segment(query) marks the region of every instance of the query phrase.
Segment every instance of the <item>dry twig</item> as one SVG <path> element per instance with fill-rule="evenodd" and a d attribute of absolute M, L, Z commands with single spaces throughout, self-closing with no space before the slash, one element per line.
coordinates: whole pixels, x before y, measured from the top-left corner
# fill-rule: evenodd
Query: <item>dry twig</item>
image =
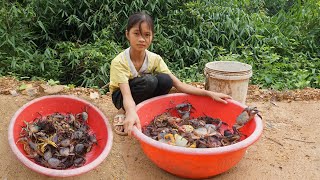
<path fill-rule="evenodd" d="M 310 141 L 306 141 L 297 139 L 287 138 L 283 138 L 286 139 L 300 142 L 310 143 L 314 143 L 316 142 Z"/>
<path fill-rule="evenodd" d="M 265 138 L 266 138 L 271 141 L 276 143 L 277 144 L 281 146 L 282 146 L 284 145 L 279 142 L 275 140 L 265 136 Z"/>

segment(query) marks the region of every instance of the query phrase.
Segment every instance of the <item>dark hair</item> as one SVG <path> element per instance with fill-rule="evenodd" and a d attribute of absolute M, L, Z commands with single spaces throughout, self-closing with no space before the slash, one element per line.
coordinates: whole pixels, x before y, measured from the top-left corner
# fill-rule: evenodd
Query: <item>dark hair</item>
<path fill-rule="evenodd" d="M 130 30 L 134 25 L 139 24 L 139 30 L 141 34 L 141 23 L 146 22 L 149 26 L 151 30 L 152 34 L 154 34 L 154 25 L 152 17 L 148 14 L 144 12 L 138 12 L 133 14 L 129 17 L 129 18 L 126 30 L 129 32 Z"/>

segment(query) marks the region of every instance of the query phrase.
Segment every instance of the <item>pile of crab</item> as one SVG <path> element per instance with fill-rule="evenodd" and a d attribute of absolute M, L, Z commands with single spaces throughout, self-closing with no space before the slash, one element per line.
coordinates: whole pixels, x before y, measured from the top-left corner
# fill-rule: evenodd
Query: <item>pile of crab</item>
<path fill-rule="evenodd" d="M 174 108 L 170 108 L 165 112 L 156 116 L 149 125 L 143 127 L 143 133 L 148 136 L 155 140 L 165 143 L 177 146 L 193 148 L 209 148 L 220 147 L 229 145 L 234 144 L 240 141 L 247 136 L 241 133 L 240 133 L 239 129 L 252 119 L 259 112 L 256 107 L 249 107 L 245 108 L 242 112 L 237 118 L 235 124 L 230 128 L 228 124 L 220 120 L 221 119 L 211 117 L 206 115 L 195 118 L 190 116 L 191 110 L 195 108 L 193 108 L 192 104 L 188 103 L 177 104 Z M 174 116 L 171 114 L 176 114 L 179 116 Z"/>
<path fill-rule="evenodd" d="M 86 163 L 85 154 L 91 150 L 93 146 L 97 144 L 96 134 L 90 133 L 90 129 L 87 123 L 88 115 L 86 111 L 76 114 L 69 113 L 65 114 L 57 112 L 44 117 L 39 113 L 40 117 L 36 118 L 31 122 L 24 121 L 25 124 L 22 128 L 19 139 L 16 143 L 22 143 L 24 150 L 29 158 L 34 159 L 37 164 L 54 169 L 66 169 L 72 167 L 80 167 Z"/>

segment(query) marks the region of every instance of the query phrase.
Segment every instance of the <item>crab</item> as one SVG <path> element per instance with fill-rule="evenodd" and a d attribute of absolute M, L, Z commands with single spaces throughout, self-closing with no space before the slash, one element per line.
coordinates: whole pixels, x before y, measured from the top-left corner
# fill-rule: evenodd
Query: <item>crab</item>
<path fill-rule="evenodd" d="M 158 137 L 158 141 L 172 145 L 175 145 L 175 139 L 173 134 L 171 133 L 161 132 L 163 133 L 159 133 Z"/>
<path fill-rule="evenodd" d="M 42 153 L 44 153 L 47 145 L 51 145 L 56 148 L 58 147 L 56 143 L 52 141 L 52 140 L 54 136 L 55 135 L 50 136 L 49 138 L 40 138 L 38 139 L 42 142 L 38 144 L 39 148 Z"/>
<path fill-rule="evenodd" d="M 258 107 L 246 107 L 242 112 L 236 119 L 236 123 L 234 124 L 232 128 L 233 128 L 234 134 L 240 134 L 239 129 L 243 127 L 245 125 L 250 121 L 252 120 L 255 115 L 259 115 L 257 116 L 262 117 L 258 114 L 259 112 L 257 108 Z"/>
<path fill-rule="evenodd" d="M 226 130 L 224 134 L 224 136 L 222 136 L 221 142 L 223 146 L 225 146 L 229 145 L 234 144 L 240 141 L 241 136 L 239 134 L 235 134 L 229 133 L 229 130 Z"/>
<path fill-rule="evenodd" d="M 170 116 L 171 115 L 167 112 L 164 113 L 159 115 L 154 118 L 153 122 L 156 127 L 158 127 L 158 128 L 167 126 L 168 120 L 168 119 Z"/>
<path fill-rule="evenodd" d="M 24 151 L 27 153 L 27 157 L 34 158 L 38 157 L 41 153 L 38 148 L 37 145 L 28 138 L 26 137 L 22 137 L 18 139 L 17 143 L 19 142 L 23 144 Z"/>
<path fill-rule="evenodd" d="M 210 148 L 219 147 L 223 145 L 220 140 L 221 139 L 220 136 L 209 136 L 205 138 L 207 142 L 206 144 L 208 145 L 206 146 Z"/>
<path fill-rule="evenodd" d="M 86 159 L 83 157 L 81 156 L 77 158 L 72 162 L 75 164 L 72 164 L 76 167 L 81 167 L 84 163 L 85 165 Z"/>
<path fill-rule="evenodd" d="M 195 136 L 202 137 L 207 137 L 211 136 L 218 135 L 220 134 L 218 130 L 219 127 L 216 126 L 212 124 L 207 124 L 203 127 L 202 127 L 195 129 L 193 133 L 194 133 Z"/>
<path fill-rule="evenodd" d="M 188 124 L 194 127 L 194 128 L 198 128 L 203 127 L 207 124 L 206 123 L 205 121 L 198 118 L 199 119 L 194 119 L 188 120 Z"/>
<path fill-rule="evenodd" d="M 183 120 L 181 118 L 173 117 L 168 117 L 168 123 L 174 128 L 176 128 L 180 131 L 185 132 L 185 129 L 178 125 L 177 123 L 179 123 Z"/>
<path fill-rule="evenodd" d="M 190 117 L 190 112 L 193 107 L 190 103 L 183 103 L 176 105 L 175 108 L 178 112 L 183 120 L 191 118 Z"/>
<path fill-rule="evenodd" d="M 182 147 L 188 147 L 191 145 L 188 145 L 188 140 L 185 138 L 176 133 L 174 134 L 169 133 L 169 134 L 164 135 L 164 139 L 166 139 L 161 141 L 164 142 L 168 144 Z"/>
<path fill-rule="evenodd" d="M 182 125 L 181 127 L 183 131 L 181 132 L 193 132 L 194 128 L 193 126 L 189 125 Z"/>
<path fill-rule="evenodd" d="M 44 165 L 50 168 L 57 169 L 63 169 L 63 163 L 61 162 L 62 161 L 56 158 L 52 157 L 46 162 L 42 162 Z"/>
<path fill-rule="evenodd" d="M 47 116 L 47 121 L 49 122 L 53 122 L 58 121 L 58 122 L 64 119 L 66 117 L 58 112 L 55 112 L 55 113 L 49 116 Z"/>
<path fill-rule="evenodd" d="M 88 116 L 89 118 L 88 111 L 88 106 L 85 106 L 83 112 L 81 112 L 77 114 L 76 113 L 76 117 L 75 115 L 76 119 L 81 120 L 84 122 L 88 122 Z"/>
<path fill-rule="evenodd" d="M 196 140 L 196 147 L 199 148 L 208 148 L 208 146 L 206 140 L 203 138 Z"/>
<path fill-rule="evenodd" d="M 205 115 L 206 116 L 201 116 L 197 118 L 199 121 L 204 121 L 206 125 L 207 124 L 214 124 L 218 126 L 219 127 L 223 124 L 227 126 L 229 125 L 221 120 L 222 119 L 217 118 L 213 118 L 209 116 Z"/>
<path fill-rule="evenodd" d="M 22 127 L 20 134 L 20 135 L 25 137 L 28 136 L 30 138 L 35 137 L 36 139 L 36 132 L 37 134 L 40 130 L 40 127 L 35 124 L 24 121 L 25 125 L 26 126 Z"/>

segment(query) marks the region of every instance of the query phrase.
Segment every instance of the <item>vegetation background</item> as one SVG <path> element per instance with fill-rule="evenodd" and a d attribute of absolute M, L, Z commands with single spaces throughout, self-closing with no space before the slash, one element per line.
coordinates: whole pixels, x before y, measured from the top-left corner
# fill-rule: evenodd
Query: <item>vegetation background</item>
<path fill-rule="evenodd" d="M 160 54 L 164 59 L 173 73 L 185 82 L 204 81 L 203 68 L 207 62 L 223 60 L 228 60 L 244 62 L 253 66 L 254 75 L 251 79 L 251 84 L 256 84 L 266 88 L 281 90 L 286 89 L 297 89 L 307 87 L 320 88 L 320 0 L 155 0 L 151 1 L 141 0 L 0 0 L 0 76 L 14 76 L 21 80 L 41 80 L 57 82 L 79 86 L 100 88 L 109 82 L 109 68 L 111 60 L 120 52 L 128 46 L 124 34 L 128 16 L 134 12 L 143 10 L 148 12 L 154 19 L 156 35 L 150 50 Z"/>

